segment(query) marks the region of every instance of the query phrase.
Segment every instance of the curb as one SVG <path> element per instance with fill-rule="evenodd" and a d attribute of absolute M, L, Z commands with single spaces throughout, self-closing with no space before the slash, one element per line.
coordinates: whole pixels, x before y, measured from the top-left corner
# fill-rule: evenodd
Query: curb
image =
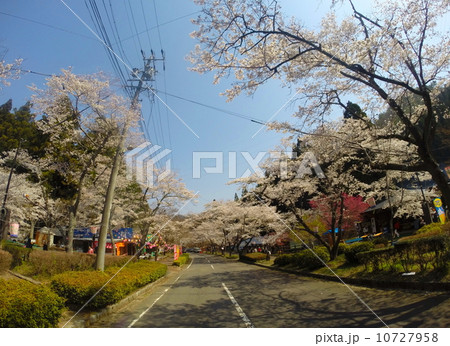
<path fill-rule="evenodd" d="M 25 280 L 32 283 L 36 285 L 41 285 L 42 283 L 26 276 L 22 275 L 18 273 L 16 273 L 10 270 L 7 270 L 8 273 L 19 278 L 23 280 Z"/>
<path fill-rule="evenodd" d="M 450 283 L 446 282 L 442 283 L 438 282 L 413 282 L 391 281 L 382 281 L 366 279 L 348 278 L 342 278 L 342 282 L 337 276 L 331 276 L 306 272 L 302 272 L 276 267 L 272 267 L 256 263 L 241 261 L 243 263 L 254 265 L 264 268 L 298 275 L 308 277 L 319 279 L 327 281 L 331 281 L 365 287 L 374 288 L 397 289 L 406 289 L 430 291 L 439 291 L 450 292 Z"/>

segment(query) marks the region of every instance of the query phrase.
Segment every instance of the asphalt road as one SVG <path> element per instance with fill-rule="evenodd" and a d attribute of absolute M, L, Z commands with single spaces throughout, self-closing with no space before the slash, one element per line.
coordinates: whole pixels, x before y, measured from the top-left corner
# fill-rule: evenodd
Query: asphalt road
<path fill-rule="evenodd" d="M 181 327 L 188 328 L 208 327 L 223 328 L 260 327 L 331 328 L 406 327 L 410 328 L 425 327 L 450 327 L 450 294 L 434 292 L 371 289 L 318 280 L 280 272 L 224 259 L 220 257 L 204 255 L 192 255 L 193 262 L 183 270 L 172 268 L 166 278 L 159 283 L 147 294 L 134 301 L 120 311 L 104 318 L 92 327 L 173 328 Z"/>

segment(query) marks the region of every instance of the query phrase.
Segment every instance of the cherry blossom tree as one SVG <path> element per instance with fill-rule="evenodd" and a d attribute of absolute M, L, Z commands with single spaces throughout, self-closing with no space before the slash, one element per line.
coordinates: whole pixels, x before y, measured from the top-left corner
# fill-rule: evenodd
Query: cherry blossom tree
<path fill-rule="evenodd" d="M 195 201 L 195 194 L 189 190 L 175 172 L 168 172 L 164 177 L 151 184 L 145 185 L 133 181 L 125 180 L 124 176 L 118 190 L 117 198 L 122 210 L 126 215 L 128 222 L 138 229 L 141 235 L 141 247 L 145 244 L 148 235 L 158 233 L 164 234 L 166 227 L 171 227 L 170 222 L 166 222 L 177 213 L 179 208 L 186 202 L 190 200 Z M 161 172 L 154 166 L 153 176 L 161 176 Z"/>
<path fill-rule="evenodd" d="M 200 237 L 207 241 L 211 247 L 222 246 L 227 247 L 230 253 L 234 250 L 240 253 L 244 252 L 251 243 L 252 239 L 259 237 L 262 233 L 269 234 L 269 233 L 278 235 L 271 237 L 273 241 L 285 231 L 285 227 L 279 216 L 275 212 L 275 208 L 260 204 L 252 205 L 234 201 L 213 201 L 206 206 L 205 212 L 200 215 L 199 219 L 194 231 L 198 233 Z"/>
<path fill-rule="evenodd" d="M 69 70 L 62 70 L 61 75 L 53 76 L 47 79 L 46 89 L 41 90 L 33 86 L 33 107 L 44 116 L 40 124 L 41 130 L 50 136 L 49 156 L 53 159 L 50 168 L 63 177 L 67 184 L 71 186 L 69 218 L 68 249 L 72 251 L 73 230 L 77 223 L 77 214 L 82 196 L 85 181 L 89 175 L 100 174 L 96 170 L 98 158 L 102 155 L 115 157 L 114 149 L 122 142 L 127 132 L 123 129 L 132 127 L 138 119 L 137 113 L 124 98 L 117 95 L 112 89 L 110 81 L 101 73 L 91 75 L 79 76 L 74 74 Z M 109 221 L 111 205 L 105 197 L 103 213 L 108 214 L 104 219 Z M 110 179 L 108 186 L 114 187 L 115 182 Z M 102 258 L 102 250 L 97 254 Z M 109 165 L 113 166 L 112 161 Z M 107 231 L 106 224 L 104 228 Z"/>
<path fill-rule="evenodd" d="M 10 84 L 9 80 L 14 79 L 18 79 L 20 75 L 20 65 L 22 64 L 23 60 L 24 59 L 17 59 L 12 63 L 8 63 L 4 60 L 0 61 L 0 89 L 1 91 L 1 86 L 9 86 Z"/>
<path fill-rule="evenodd" d="M 35 160 L 24 152 L 21 152 L 16 158 L 16 163 L 24 172 L 12 174 L 8 193 L 5 205 L 8 209 L 10 214 L 10 223 L 17 223 L 21 226 L 29 229 L 26 236 L 33 237 L 34 227 L 37 222 L 43 223 L 50 228 L 56 227 L 63 217 L 62 212 L 66 210 L 64 201 L 52 198 L 43 184 L 39 181 L 40 173 L 39 160 Z M 10 161 L 16 153 L 11 152 L 3 153 L 4 157 L 0 160 L 0 190 L 5 191 L 10 172 L 3 167 L 4 161 Z"/>
<path fill-rule="evenodd" d="M 286 20 L 278 1 L 252 0 L 195 0 L 204 10 L 194 22 L 199 28 L 191 35 L 200 42 L 189 57 L 194 65 L 193 70 L 200 72 L 216 71 L 215 84 L 234 73 L 235 83 L 225 93 L 230 101 L 242 92 L 252 93 L 269 79 L 280 79 L 284 85 L 293 86 L 302 102 L 295 116 L 304 124 L 273 124 L 276 128 L 299 131 L 306 125 L 322 124 L 340 108 L 360 120 L 356 125 L 354 134 L 370 129 L 370 139 L 384 140 L 393 145 L 400 145 L 408 150 L 408 156 L 391 155 L 390 160 L 377 160 L 382 156 L 375 145 L 365 149 L 366 158 L 372 169 L 409 172 L 427 171 L 441 191 L 445 204 L 450 206 L 450 190 L 445 174 L 441 171 L 430 146 L 436 134 L 437 115 L 436 111 L 441 105 L 438 94 L 442 86 L 446 85 L 450 58 L 449 34 L 438 30 L 438 24 L 449 11 L 450 6 L 447 0 L 373 1 L 374 13 L 361 13 L 354 1 L 332 1 L 350 9 L 352 16 L 341 19 L 332 11 L 322 19 L 320 28 L 316 30 L 307 28 L 294 18 Z M 395 114 L 396 122 L 380 128 L 371 121 L 387 108 Z M 365 111 L 358 114 L 348 101 L 354 101 Z"/>

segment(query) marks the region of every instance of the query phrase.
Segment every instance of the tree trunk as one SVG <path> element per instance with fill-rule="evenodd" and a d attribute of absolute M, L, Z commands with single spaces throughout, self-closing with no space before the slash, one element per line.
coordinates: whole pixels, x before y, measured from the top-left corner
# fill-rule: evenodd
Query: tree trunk
<path fill-rule="evenodd" d="M 73 253 L 73 243 L 74 233 L 74 229 L 76 226 L 76 217 L 75 212 L 73 208 L 73 206 L 71 206 L 69 212 L 69 227 L 67 235 L 67 248 L 66 248 L 68 253 Z"/>
<path fill-rule="evenodd" d="M 34 238 L 34 232 L 36 221 L 34 220 L 30 220 L 30 229 L 29 238 L 32 239 Z"/>
<path fill-rule="evenodd" d="M 345 207 L 344 204 L 344 197 L 342 193 L 340 195 L 339 216 L 337 227 L 338 231 L 337 236 L 333 237 L 333 244 L 330 250 L 330 260 L 333 260 L 337 258 L 339 248 L 339 244 L 342 238 L 342 225 L 344 214 Z M 332 234 L 334 234 L 334 229 L 332 229 Z"/>
<path fill-rule="evenodd" d="M 10 223 L 10 212 L 9 208 L 3 207 L 1 211 L 0 220 L 0 233 L 2 238 L 0 239 L 5 240 L 7 240 L 8 237 L 7 237 L 9 225 Z"/>
<path fill-rule="evenodd" d="M 442 201 L 444 205 L 446 210 L 448 210 L 450 206 L 450 186 L 448 182 L 447 178 L 444 173 L 439 167 L 438 165 L 434 160 L 430 159 L 425 162 L 428 171 L 431 175 L 433 180 L 441 192 L 442 196 Z"/>

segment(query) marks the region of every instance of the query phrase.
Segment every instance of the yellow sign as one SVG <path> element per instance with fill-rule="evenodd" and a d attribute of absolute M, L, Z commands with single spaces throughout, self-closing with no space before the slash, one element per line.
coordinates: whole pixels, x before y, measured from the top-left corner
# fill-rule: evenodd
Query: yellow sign
<path fill-rule="evenodd" d="M 437 208 L 441 207 L 442 205 L 442 200 L 439 198 L 435 198 L 433 201 L 434 206 Z"/>

